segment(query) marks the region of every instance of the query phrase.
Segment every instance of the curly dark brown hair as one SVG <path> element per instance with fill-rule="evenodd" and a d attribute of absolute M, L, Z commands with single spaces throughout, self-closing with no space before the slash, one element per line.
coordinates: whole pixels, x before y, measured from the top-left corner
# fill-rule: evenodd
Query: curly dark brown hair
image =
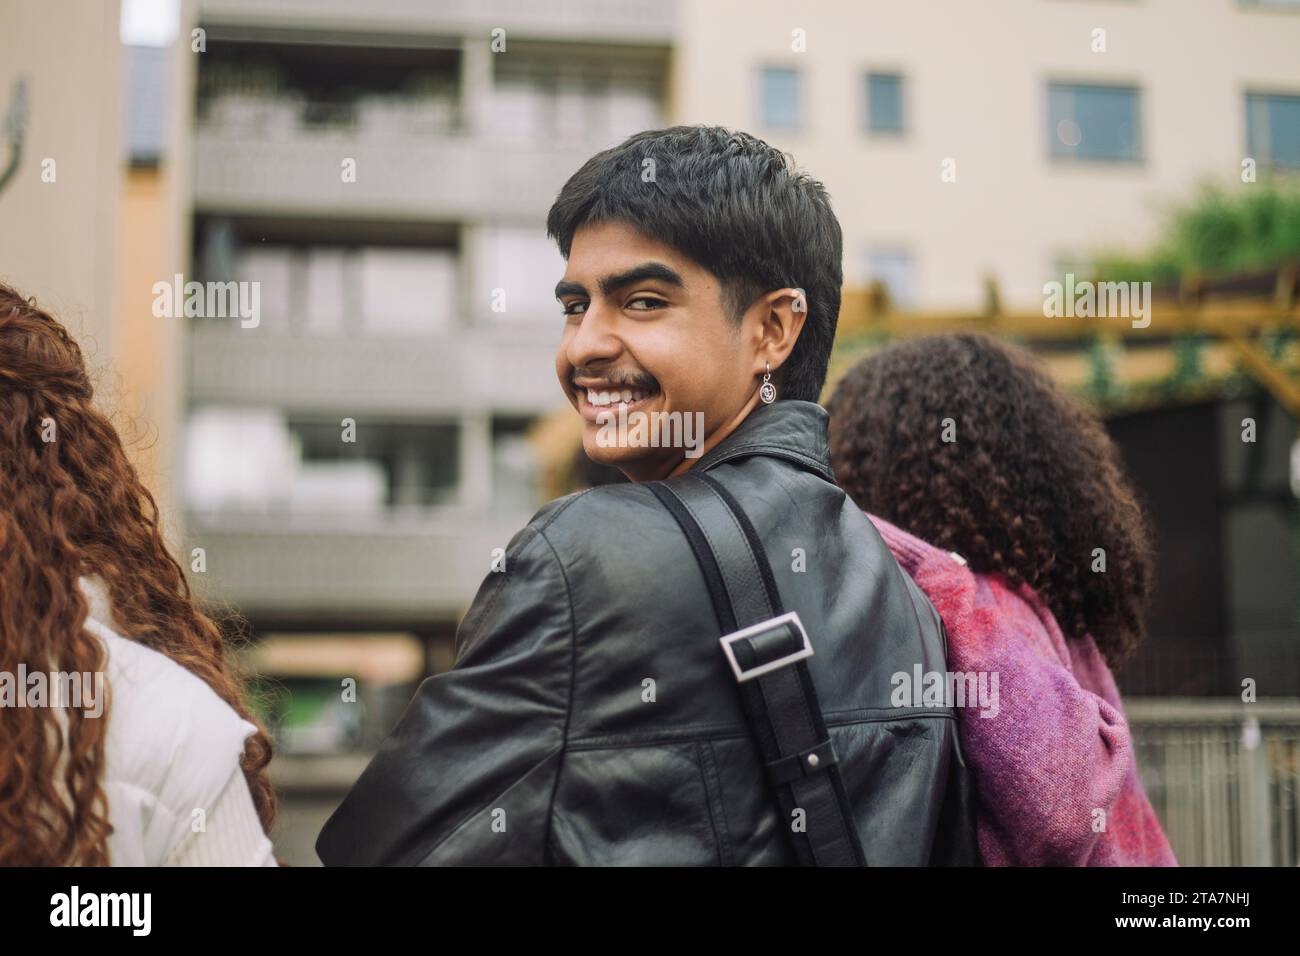
<path fill-rule="evenodd" d="M 828 404 L 832 464 L 840 484 L 858 506 L 946 550 L 958 551 L 976 572 L 1002 575 L 1012 587 L 1027 583 L 1050 608 L 1067 637 L 1091 635 L 1112 668 L 1129 656 L 1145 636 L 1144 616 L 1149 598 L 1152 553 L 1148 523 L 1123 472 L 1118 452 L 1097 416 L 1057 386 L 1029 353 L 980 334 L 950 334 L 894 344 L 858 362 L 838 384 Z M 1096 548 L 1104 549 L 1105 573 L 1093 572 Z"/>
<path fill-rule="evenodd" d="M 277 806 L 266 768 L 272 756 L 271 740 L 248 708 L 240 675 L 230 658 L 217 625 L 196 607 L 183 573 L 164 543 L 156 505 L 127 456 L 114 427 L 93 402 L 93 390 L 79 346 L 59 322 L 8 286 L 0 282 L 0 671 L 15 673 L 22 663 L 35 669 L 77 673 L 103 671 L 106 650 L 85 627 L 89 606 L 77 583 L 83 575 L 99 574 L 105 582 L 125 636 L 161 653 L 199 677 L 244 718 L 259 728 L 247 741 L 241 765 L 264 829 L 272 826 Z M 68 708 L 65 732 L 54 707 L 5 709 L 0 737 L 0 865 L 109 865 L 108 837 L 112 831 L 103 781 L 107 722 Z M 103 717 L 112 717 L 111 697 Z"/>

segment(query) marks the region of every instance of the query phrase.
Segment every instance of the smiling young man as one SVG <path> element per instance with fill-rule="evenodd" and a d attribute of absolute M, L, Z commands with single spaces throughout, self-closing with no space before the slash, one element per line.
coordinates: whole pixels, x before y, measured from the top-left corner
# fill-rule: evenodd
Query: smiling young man
<path fill-rule="evenodd" d="M 653 481 L 684 473 L 702 455 L 734 431 L 760 403 L 759 382 L 768 367 L 779 371 L 798 341 L 807 316 L 802 290 L 786 287 L 755 294 L 744 286 L 725 290 L 718 277 L 683 253 L 623 222 L 593 222 L 560 239 L 570 267 L 555 289 L 567 321 L 557 357 L 557 373 L 562 387 L 584 420 L 584 449 L 592 460 L 617 467 L 633 482 Z M 624 441 L 601 440 L 618 436 L 610 426 L 622 419 L 644 424 L 645 442 L 624 428 Z M 681 442 L 664 444 L 653 439 L 681 435 Z M 752 294 L 753 302 L 735 301 Z"/>
<path fill-rule="evenodd" d="M 546 224 L 568 263 L 556 290 L 565 322 L 555 361 L 559 384 L 583 420 L 583 445 L 591 459 L 617 467 L 630 479 L 549 502 L 509 543 L 503 565 L 488 575 L 458 630 L 456 667 L 427 681 L 316 842 L 325 864 L 923 864 L 975 862 L 955 782 L 963 771 L 950 706 L 893 706 L 894 676 L 944 669 L 945 642 L 937 614 L 894 561 L 869 522 L 836 485 L 829 465 L 826 411 L 819 405 L 841 300 L 841 232 L 824 189 L 781 153 L 751 136 L 712 127 L 679 127 L 639 134 L 591 159 L 563 186 Z"/>

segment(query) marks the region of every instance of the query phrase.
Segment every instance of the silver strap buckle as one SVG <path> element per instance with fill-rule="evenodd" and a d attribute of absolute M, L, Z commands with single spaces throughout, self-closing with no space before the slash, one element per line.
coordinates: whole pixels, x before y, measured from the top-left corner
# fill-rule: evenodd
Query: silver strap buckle
<path fill-rule="evenodd" d="M 813 650 L 807 633 L 796 611 L 791 611 L 724 636 L 719 641 L 738 682 L 744 682 L 813 655 Z M 763 663 L 747 670 L 742 669 L 736 657 L 732 643 L 778 627 L 791 622 L 797 629 L 803 640 L 803 647 L 796 651 L 775 660 Z"/>

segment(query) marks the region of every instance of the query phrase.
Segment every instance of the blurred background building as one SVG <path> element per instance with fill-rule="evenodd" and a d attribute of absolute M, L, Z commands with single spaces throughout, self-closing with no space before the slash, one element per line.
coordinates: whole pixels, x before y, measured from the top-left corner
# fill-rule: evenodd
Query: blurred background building
<path fill-rule="evenodd" d="M 282 753 L 272 767 L 285 803 L 276 848 L 291 863 L 314 864 L 313 838 L 424 675 L 451 667 L 453 633 L 493 557 L 547 498 L 611 476 L 581 463 L 577 428 L 552 371 L 561 322 L 551 291 L 564 266 L 542 224 L 561 184 L 593 153 L 643 128 L 702 122 L 747 130 L 787 150 L 827 185 L 844 230 L 846 295 L 832 377 L 891 338 L 946 328 L 986 328 L 1037 348 L 1059 379 L 1102 409 L 1157 525 L 1159 578 L 1148 646 L 1121 676 L 1147 786 L 1182 863 L 1295 863 L 1300 854 L 1300 539 L 1291 460 L 1300 403 L 1295 304 L 1300 218 L 1292 192 L 1300 166 L 1300 13 L 1297 0 L 1070 0 L 792 5 L 769 0 L 564 1 L 124 0 L 11 4 L 0 17 L 0 130 L 9 153 L 0 157 L 0 214 L 25 228 L 0 231 L 0 271 L 94 341 L 116 387 L 106 392 L 167 510 L 174 541 L 210 609 L 253 638 L 259 704 Z M 1075 322 L 1043 318 L 1043 283 L 1066 275 L 1155 279 L 1161 310 L 1146 331 L 1115 318 Z M 258 283 L 260 319 L 154 317 L 154 282 L 186 279 Z M 1242 677 L 1256 679 L 1261 703 L 1241 704 Z M 58 183 L 41 181 L 44 158 L 58 158 Z M 342 679 L 358 680 L 359 703 L 341 699 Z M 1258 424 L 1257 441 L 1240 440 L 1245 417 Z"/>
<path fill-rule="evenodd" d="M 118 112 L 122 49 L 117 42 L 119 9 L 116 3 L 88 5 L 81 0 L 52 0 L 41 4 L 7 4 L 0 14 L 0 203 L 6 228 L 0 231 L 0 274 L 54 309 L 80 337 L 90 362 L 103 361 L 114 355 L 114 280 L 121 129 Z M 75 22 L 81 26 L 75 31 L 54 29 L 54 24 Z"/>

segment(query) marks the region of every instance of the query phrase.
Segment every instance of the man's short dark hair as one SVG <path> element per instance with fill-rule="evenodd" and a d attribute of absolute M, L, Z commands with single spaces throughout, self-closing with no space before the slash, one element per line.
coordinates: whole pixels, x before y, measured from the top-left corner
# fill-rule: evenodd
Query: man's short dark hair
<path fill-rule="evenodd" d="M 751 135 L 711 126 L 679 126 L 635 134 L 619 145 L 594 155 L 567 181 L 547 216 L 547 230 L 567 261 L 576 231 L 584 225 L 620 220 L 683 253 L 716 276 L 722 285 L 724 307 L 736 325 L 758 297 L 777 288 L 802 288 L 808 313 L 800 336 L 783 368 L 779 398 L 817 401 L 824 384 L 840 308 L 842 277 L 842 233 L 823 184 L 797 169 L 791 157 Z M 642 174 L 653 167 L 653 180 Z"/>

